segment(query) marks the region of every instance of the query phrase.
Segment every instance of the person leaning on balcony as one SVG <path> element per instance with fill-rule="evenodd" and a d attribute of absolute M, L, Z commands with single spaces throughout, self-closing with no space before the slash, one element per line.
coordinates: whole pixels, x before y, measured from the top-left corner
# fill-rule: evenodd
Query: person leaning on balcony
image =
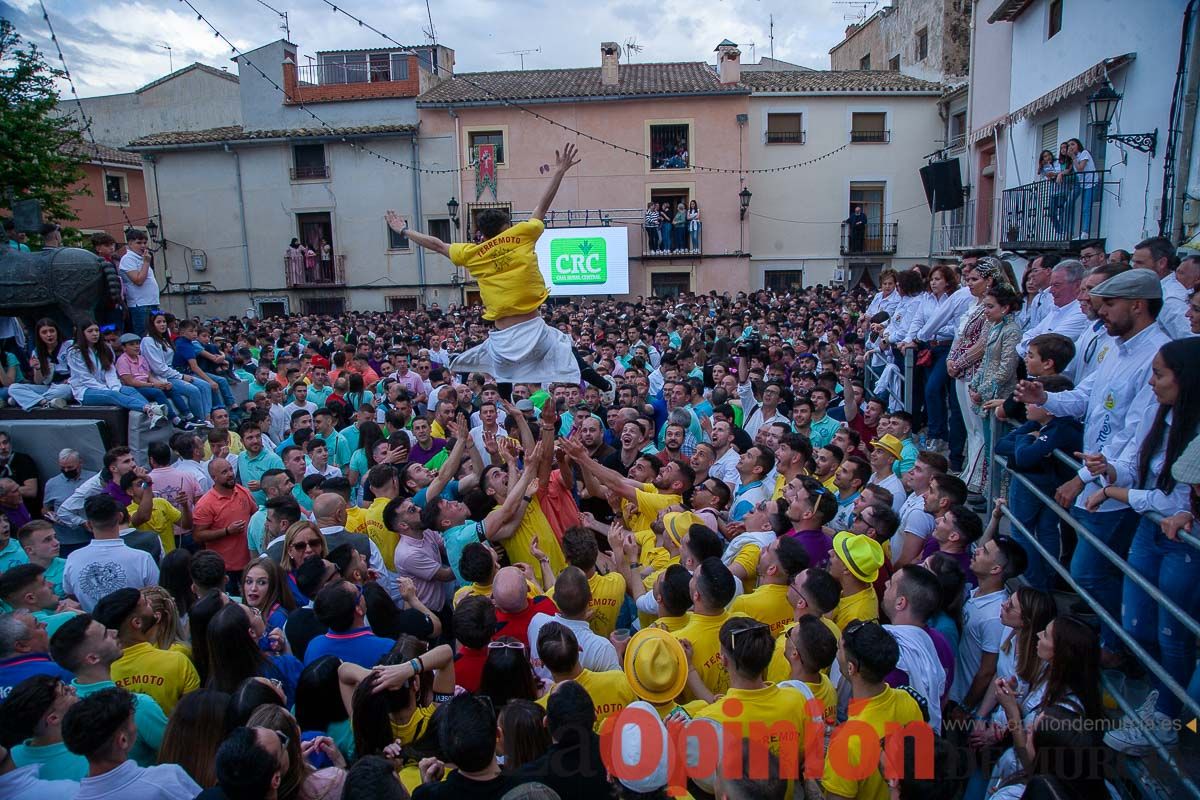
<path fill-rule="evenodd" d="M 701 221 L 700 212 L 697 201 L 693 199 L 690 203 L 687 213 L 688 229 L 690 237 L 691 249 L 698 253 L 701 248 Z"/>
<path fill-rule="evenodd" d="M 863 252 L 868 219 L 861 205 L 856 205 L 850 215 L 845 221 L 848 226 L 848 240 L 850 252 L 854 253 Z"/>

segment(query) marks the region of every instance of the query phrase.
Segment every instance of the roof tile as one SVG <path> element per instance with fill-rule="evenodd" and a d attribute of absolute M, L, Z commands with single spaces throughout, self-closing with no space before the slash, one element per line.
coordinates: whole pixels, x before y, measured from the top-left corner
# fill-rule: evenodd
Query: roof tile
<path fill-rule="evenodd" d="M 472 102 L 479 103 L 500 103 L 499 97 L 520 101 L 565 98 L 607 98 L 676 94 L 747 94 L 747 87 L 737 84 L 722 84 L 715 69 L 703 62 L 620 64 L 618 84 L 610 86 L 601 84 L 599 67 L 464 73 L 442 82 L 417 98 L 418 106 L 425 106 Z"/>
<path fill-rule="evenodd" d="M 911 77 L 895 71 L 878 71 L 862 70 L 844 71 L 822 70 L 800 71 L 743 71 L 741 81 L 756 92 L 808 92 L 815 93 L 830 92 L 897 93 L 914 92 L 940 94 L 944 88 L 941 84 Z"/>
<path fill-rule="evenodd" d="M 88 163 L 97 163 L 122 164 L 141 167 L 142 160 L 139 155 L 130 153 L 102 144 L 93 144 L 85 138 L 77 142 L 68 143 L 63 147 L 63 151 L 76 153 L 84 158 Z"/>
<path fill-rule="evenodd" d="M 131 148 L 257 140 L 288 139 L 311 137 L 357 136 L 393 133 L 398 134 L 408 134 L 417 132 L 418 126 L 413 124 L 386 124 L 382 125 L 357 126 L 329 129 L 323 127 L 261 130 L 246 130 L 241 126 L 229 126 L 193 131 L 179 131 L 155 133 L 135 140 L 126 147 Z"/>

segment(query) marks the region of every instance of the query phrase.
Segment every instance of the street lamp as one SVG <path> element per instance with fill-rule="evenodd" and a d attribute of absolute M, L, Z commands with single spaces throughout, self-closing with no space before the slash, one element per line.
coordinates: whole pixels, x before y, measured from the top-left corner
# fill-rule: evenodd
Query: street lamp
<path fill-rule="evenodd" d="M 740 219 L 744 220 L 749 208 L 752 195 L 748 188 L 744 187 L 739 194 L 740 206 Z"/>
<path fill-rule="evenodd" d="M 159 225 L 151 218 L 147 223 L 146 227 L 148 236 L 152 243 L 158 244 L 158 237 Z"/>
<path fill-rule="evenodd" d="M 460 227 L 459 214 L 460 203 L 453 197 L 448 201 L 447 206 L 448 213 L 456 228 Z"/>
<path fill-rule="evenodd" d="M 1121 94 L 1115 91 L 1111 84 L 1107 81 L 1089 97 L 1087 104 L 1089 124 L 1098 128 L 1100 136 L 1106 141 L 1116 141 L 1148 154 L 1153 158 L 1156 154 L 1158 129 L 1150 133 L 1120 134 L 1110 135 L 1106 132 L 1114 117 L 1118 104 L 1122 98 Z"/>

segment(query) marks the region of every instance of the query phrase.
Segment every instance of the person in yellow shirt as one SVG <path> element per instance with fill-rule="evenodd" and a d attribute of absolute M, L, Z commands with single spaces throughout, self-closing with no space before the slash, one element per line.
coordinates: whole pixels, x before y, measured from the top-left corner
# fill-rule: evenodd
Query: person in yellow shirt
<path fill-rule="evenodd" d="M 843 631 L 853 620 L 875 620 L 879 618 L 878 598 L 873 587 L 884 561 L 884 554 L 881 545 L 868 536 L 842 531 L 834 537 L 833 548 L 830 552 L 830 572 L 839 583 L 842 589 L 841 599 L 833 613 L 833 619 Z"/>
<path fill-rule="evenodd" d="M 552 456 L 554 429 L 543 430 L 543 442 L 549 437 L 551 446 L 535 448 L 541 453 L 535 455 L 531 436 L 528 445 L 530 449 L 527 459 L 526 470 L 534 467 L 538 489 L 523 495 L 515 513 L 519 515 L 515 530 L 510 537 L 504 539 L 503 545 L 511 565 L 527 564 L 534 575 L 540 574 L 541 567 L 537 552 L 543 553 L 548 560 L 551 573 L 556 575 L 564 569 L 566 564 L 560 544 L 541 506 L 539 496 L 549 487 Z M 500 454 L 504 467 L 494 464 L 484 469 L 480 486 L 485 495 L 491 498 L 498 507 L 504 505 L 509 496 L 510 488 L 515 489 L 519 485 L 515 451 L 507 446 L 500 446 Z"/>
<path fill-rule="evenodd" d="M 784 496 L 787 485 L 795 478 L 808 475 L 807 465 L 812 456 L 812 448 L 811 441 L 808 437 L 794 433 L 788 433 L 781 437 L 779 446 L 775 451 L 777 476 L 774 491 L 770 499 L 776 500 Z"/>
<path fill-rule="evenodd" d="M 835 484 L 836 471 L 844 459 L 844 452 L 834 444 L 829 444 L 814 451 L 814 459 L 815 469 L 813 476 L 829 492 L 836 493 L 838 490 Z"/>
<path fill-rule="evenodd" d="M 719 635 L 722 626 L 731 615 L 726 610 L 735 593 L 736 587 L 733 575 L 719 558 L 711 557 L 704 560 L 692 574 L 689 588 L 693 607 L 689 623 L 672 634 L 677 638 L 689 642 L 692 653 L 691 662 L 705 689 L 713 696 L 724 694 L 729 688 L 729 675 L 721 655 Z M 708 699 L 690 686 L 687 693 L 688 699 Z"/>
<path fill-rule="evenodd" d="M 537 650 L 539 658 L 551 674 L 555 687 L 538 701 L 544 708 L 557 687 L 565 682 L 573 681 L 586 690 L 592 701 L 596 715 L 595 730 L 599 731 L 605 719 L 619 712 L 630 703 L 637 699 L 623 671 L 609 670 L 598 672 L 583 669 L 579 662 L 580 646 L 574 632 L 560 622 L 552 621 L 542 625 L 537 637 Z"/>
<path fill-rule="evenodd" d="M 652 627 L 638 632 L 626 644 L 622 657 L 624 674 L 635 695 L 649 704 L 662 719 L 681 720 L 694 717 L 695 713 L 709 704 L 704 699 L 681 705 L 678 701 L 689 680 L 691 672 L 687 653 L 679 640 L 663 629 Z"/>
<path fill-rule="evenodd" d="M 184 492 L 179 495 L 182 509 L 178 509 L 165 499 L 154 497 L 152 481 L 149 476 L 141 477 L 132 472 L 122 477 L 121 485 L 135 500 L 126 508 L 131 520 L 130 524 L 137 530 L 155 532 L 161 541 L 164 555 L 174 550 L 176 546 L 175 533 L 176 524 L 186 531 L 192 529 L 192 514 L 191 501 Z M 148 519 L 144 510 L 148 504 L 150 508 Z"/>
<path fill-rule="evenodd" d="M 562 552 L 567 563 L 580 569 L 587 578 L 591 593 L 589 627 L 598 635 L 607 637 L 614 631 L 626 593 L 625 579 L 618 571 L 600 575 L 596 568 L 599 551 L 595 535 L 591 530 L 581 527 L 571 527 L 564 532 L 562 543 Z"/>
<path fill-rule="evenodd" d="M 794 609 L 794 620 L 798 622 L 805 617 L 814 616 L 832 633 L 836 641 L 840 640 L 841 630 L 830 616 L 840 600 L 841 586 L 826 569 L 810 567 L 795 577 L 789 586 L 788 598 Z M 786 655 L 787 639 L 791 632 L 790 626 L 776 641 L 775 651 L 767 671 L 767 679 L 777 683 L 787 680 L 792 670 Z"/>
<path fill-rule="evenodd" d="M 836 760 L 827 755 L 823 777 L 819 783 L 827 798 L 870 798 L 874 800 L 886 800 L 889 796 L 888 786 L 880 770 L 875 769 L 864 779 L 854 779 L 837 768 L 837 763 L 844 761 L 854 768 L 861 763 L 864 756 L 862 745 L 863 735 L 862 725 L 850 724 L 855 722 L 868 724 L 878 739 L 900 736 L 915 737 L 932 745 L 932 733 L 926 722 L 926 714 L 916 699 L 906 691 L 888 686 L 883 680 L 898 664 L 900 647 L 890 633 L 876 622 L 859 620 L 845 628 L 837 656 L 841 672 L 852 688 L 847 723 L 833 732 L 827 752 L 837 754 Z"/>
<path fill-rule="evenodd" d="M 837 655 L 838 639 L 820 617 L 804 616 L 782 638 L 785 642 L 785 656 L 789 669 L 786 677 L 778 682 L 784 686 L 794 682 L 803 682 L 815 698 L 821 702 L 824 722 L 829 725 L 835 725 L 838 699 L 837 692 L 828 676 L 828 671 Z"/>
<path fill-rule="evenodd" d="M 651 626 L 673 633 L 687 625 L 691 619 L 690 609 L 692 604 L 690 593 L 691 574 L 681 564 L 674 564 L 659 573 L 653 588 L 653 595 L 658 607 L 657 616 L 642 628 Z"/>
<path fill-rule="evenodd" d="M 767 625 L 773 641 L 779 636 L 793 619 L 794 609 L 788 597 L 790 582 L 808 565 L 808 556 L 804 547 L 798 540 L 782 536 L 762 549 L 757 567 L 760 584 L 754 591 L 737 597 L 730 606 L 730 612 L 743 614 Z"/>
<path fill-rule="evenodd" d="M 390 209 L 386 215 L 388 226 L 417 245 L 446 256 L 457 266 L 465 267 L 478 284 L 484 308 L 483 317 L 496 325 L 486 340 L 451 360 L 450 368 L 454 373 L 481 372 L 491 375 L 498 383 L 559 382 L 580 383 L 581 369 L 573 351 L 571 336 L 545 323 L 539 311 L 549 295 L 534 248 L 544 229 L 544 218 L 568 170 L 578 163 L 576 147 L 569 143 L 556 155 L 555 166 L 546 190 L 528 220 L 513 225 L 508 211 L 493 208 L 479 214 L 476 223 L 486 239 L 481 243 L 445 243 L 439 238 L 411 230 L 406 221 Z"/>
<path fill-rule="evenodd" d="M 773 650 L 774 640 L 765 624 L 752 619 L 735 617 L 727 620 L 720 630 L 720 657 L 728 670 L 730 685 L 723 697 L 697 712 L 697 719 L 711 719 L 719 725 L 723 736 L 738 730 L 741 739 L 749 740 L 752 753 L 755 747 L 766 747 L 774 754 L 792 761 L 781 765 L 784 777 L 798 776 L 804 761 L 805 732 L 808 726 L 822 717 L 809 705 L 808 694 L 795 687 L 783 687 L 765 682 L 762 677 Z"/>
<path fill-rule="evenodd" d="M 122 588 L 106 595 L 96 604 L 92 617 L 107 628 L 118 632 L 118 638 L 123 648 L 123 655 L 111 666 L 111 678 L 119 687 L 151 696 L 168 716 L 184 694 L 200 687 L 198 672 L 187 656 L 175 650 L 160 650 L 154 645 L 152 630 L 157 623 L 157 617 L 149 602 L 136 588 Z"/>
<path fill-rule="evenodd" d="M 628 478 L 596 462 L 582 443 L 569 439 L 562 439 L 562 446 L 573 461 L 581 468 L 585 485 L 592 497 L 603 497 L 605 489 L 622 501 L 622 512 L 627 528 L 633 531 L 649 529 L 661 509 L 681 504 L 683 495 L 690 492 L 695 481 L 695 471 L 686 461 L 672 460 L 659 467 L 653 458 L 641 455 L 635 462 Z M 650 481 L 645 480 L 647 471 L 653 473 Z"/>
<path fill-rule="evenodd" d="M 398 534 L 387 527 L 384 520 L 384 512 L 388 504 L 400 494 L 399 478 L 395 467 L 389 464 L 378 464 L 367 471 L 366 482 L 374 495 L 374 499 L 365 511 L 366 527 L 365 533 L 377 547 L 389 572 L 395 572 L 395 553 L 399 538 Z"/>

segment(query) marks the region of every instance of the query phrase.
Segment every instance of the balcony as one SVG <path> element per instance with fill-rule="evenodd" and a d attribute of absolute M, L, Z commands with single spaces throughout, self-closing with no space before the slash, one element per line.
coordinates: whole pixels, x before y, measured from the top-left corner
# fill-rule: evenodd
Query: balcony
<path fill-rule="evenodd" d="M 973 199 L 965 202 L 961 208 L 950 211 L 937 212 L 935 221 L 933 251 L 934 255 L 953 256 L 957 250 L 974 246 L 975 218 L 975 203 Z"/>
<path fill-rule="evenodd" d="M 890 130 L 851 130 L 851 143 L 886 143 L 890 142 Z"/>
<path fill-rule="evenodd" d="M 803 131 L 772 131 L 768 130 L 766 133 L 766 144 L 804 144 L 806 140 L 806 133 Z"/>
<path fill-rule="evenodd" d="M 852 256 L 873 256 L 894 255 L 897 251 L 898 222 L 868 222 L 861 232 L 852 234 L 850 224 L 841 222 L 840 254 Z"/>
<path fill-rule="evenodd" d="M 1080 240 L 1098 238 L 1102 229 L 1104 196 L 1109 186 L 1116 187 L 1116 182 L 1105 181 L 1106 171 L 1071 174 L 1062 183 L 1044 180 L 1005 190 L 1001 200 L 1000 246 L 1005 249 L 1040 250 L 1068 250 L 1078 246 Z"/>
<path fill-rule="evenodd" d="M 327 164 L 321 164 L 319 165 L 293 166 L 290 170 L 290 177 L 292 181 L 314 180 L 321 179 L 328 179 L 330 175 L 330 171 Z"/>
<path fill-rule="evenodd" d="M 334 254 L 332 261 L 321 261 L 317 259 L 310 259 L 301 264 L 285 257 L 283 263 L 287 287 L 295 289 L 345 287 L 345 254 Z"/>
<path fill-rule="evenodd" d="M 417 56 L 398 53 L 373 53 L 369 55 L 352 53 L 344 56 L 350 63 L 330 61 L 299 66 L 288 61 L 283 66 L 285 105 L 385 98 L 415 98 L 420 91 Z"/>
<path fill-rule="evenodd" d="M 702 253 L 702 239 L 703 225 L 699 231 L 681 231 L 671 226 L 670 231 L 671 241 L 666 243 L 663 239 L 662 228 L 652 229 L 642 228 L 643 237 L 643 258 L 652 259 L 675 259 L 700 257 Z"/>

